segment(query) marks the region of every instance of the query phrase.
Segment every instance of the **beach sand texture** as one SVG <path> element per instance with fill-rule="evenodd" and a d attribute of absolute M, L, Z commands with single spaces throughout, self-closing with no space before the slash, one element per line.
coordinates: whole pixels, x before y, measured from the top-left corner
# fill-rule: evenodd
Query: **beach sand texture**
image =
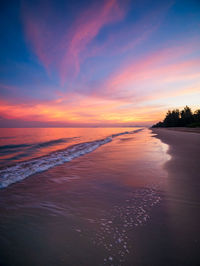
<path fill-rule="evenodd" d="M 168 152 L 171 158 L 165 165 L 168 174 L 166 190 L 164 193 L 164 199 L 161 206 L 156 211 L 154 214 L 154 219 L 151 220 L 152 229 L 156 226 L 159 231 L 157 234 L 157 246 L 159 241 L 161 245 L 160 251 L 162 249 L 160 256 L 162 257 L 163 265 L 200 265 L 200 257 L 199 253 L 200 247 L 200 211 L 200 173 L 199 169 L 200 165 L 200 138 L 199 131 L 189 133 L 187 129 L 167 129 L 161 128 L 152 130 L 156 137 L 169 146 Z M 162 236 L 166 239 L 162 241 Z"/>
<path fill-rule="evenodd" d="M 75 266 L 79 265 L 88 266 L 100 265 L 143 266 L 193 266 L 200 265 L 200 251 L 199 186 L 199 161 L 200 134 L 189 132 L 180 132 L 173 129 L 145 129 L 136 133 L 119 135 L 106 144 L 91 152 L 67 162 L 31 176 L 0 191 L 0 265 L 30 266 L 41 265 Z M 59 129 L 52 129 L 58 133 L 56 140 L 61 138 Z M 57 153 L 59 159 L 61 153 Z"/>

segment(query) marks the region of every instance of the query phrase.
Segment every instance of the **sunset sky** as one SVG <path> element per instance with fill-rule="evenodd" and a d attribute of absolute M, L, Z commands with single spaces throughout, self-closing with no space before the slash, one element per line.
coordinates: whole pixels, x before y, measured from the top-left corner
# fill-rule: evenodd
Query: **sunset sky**
<path fill-rule="evenodd" d="M 26 0 L 22 1 L 4 1 L 0 10 L 0 37 L 0 127 L 65 126 L 94 126 L 149 125 L 163 119 L 165 112 L 171 108 L 182 108 L 187 104 L 194 110 L 200 107 L 200 0 L 167 0 L 163 1 L 139 0 L 63 1 L 37 1 Z"/>

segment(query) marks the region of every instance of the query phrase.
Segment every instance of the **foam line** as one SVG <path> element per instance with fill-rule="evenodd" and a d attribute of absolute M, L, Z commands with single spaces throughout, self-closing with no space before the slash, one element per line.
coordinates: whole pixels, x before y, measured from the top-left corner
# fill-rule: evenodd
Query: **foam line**
<path fill-rule="evenodd" d="M 111 142 L 113 138 L 126 134 L 132 134 L 140 131 L 140 129 L 129 132 L 124 132 L 117 134 L 112 135 L 100 140 L 90 141 L 92 142 L 79 143 L 71 146 L 65 149 L 54 152 L 42 157 L 23 162 L 20 162 L 13 166 L 10 166 L 4 169 L 0 170 L 0 188 L 5 188 L 12 184 L 20 181 L 36 173 L 48 170 L 48 169 L 72 160 L 79 157 L 91 152 L 95 150 L 99 147 L 107 143 Z"/>

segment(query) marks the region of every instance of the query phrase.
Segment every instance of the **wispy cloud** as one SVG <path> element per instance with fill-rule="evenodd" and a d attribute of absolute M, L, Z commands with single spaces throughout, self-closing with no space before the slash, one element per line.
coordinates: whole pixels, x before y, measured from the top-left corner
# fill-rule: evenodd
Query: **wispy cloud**
<path fill-rule="evenodd" d="M 44 122 L 103 124 L 114 123 L 120 124 L 127 123 L 151 123 L 158 119 L 171 105 L 172 99 L 177 107 L 186 100 L 191 99 L 187 104 L 193 106 L 200 93 L 200 56 L 199 52 L 200 40 L 193 25 L 199 25 L 199 18 L 190 16 L 192 24 L 184 23 L 183 17 L 186 15 L 176 13 L 179 6 L 178 2 L 173 6 L 173 0 L 168 0 L 164 3 L 156 2 L 151 7 L 147 6 L 147 1 L 113 0 L 87 1 L 82 4 L 73 4 L 69 1 L 28 1 L 22 0 L 21 11 L 21 16 L 23 24 L 23 34 L 20 27 L 21 40 L 29 52 L 21 51 L 12 66 L 4 57 L 5 66 L 0 65 L 4 71 L 0 78 L 0 116 L 9 119 Z"/>
<path fill-rule="evenodd" d="M 67 14 L 66 18 L 60 26 L 61 28 L 57 31 L 58 26 L 52 25 L 52 21 L 56 21 L 53 13 L 49 11 L 50 7 L 47 5 L 47 12 L 45 8 L 43 17 L 37 15 L 36 10 L 31 9 L 24 4 L 23 9 L 23 15 L 24 27 L 27 38 L 38 58 L 48 72 L 52 66 L 57 69 L 61 81 L 61 85 L 64 85 L 71 76 L 76 76 L 80 69 L 82 54 L 88 45 L 98 34 L 103 27 L 107 25 L 118 21 L 125 17 L 126 9 L 126 0 L 123 4 L 118 0 L 112 0 L 108 1 L 104 0 L 104 1 L 94 3 L 92 6 L 84 10 L 80 10 L 73 22 L 69 25 L 67 22 Z"/>
<path fill-rule="evenodd" d="M 189 81 L 197 82 L 200 77 L 200 57 L 192 58 L 191 60 L 191 55 L 197 51 L 197 43 L 193 44 L 178 45 L 162 49 L 161 50 L 142 57 L 127 64 L 121 64 L 115 72 L 111 74 L 109 78 L 94 91 L 94 94 L 98 95 L 101 97 L 124 99 L 126 98 L 130 100 L 147 96 L 155 91 L 160 90 L 167 89 L 167 91 L 178 89 L 178 83 L 181 83 Z M 101 90 L 103 86 L 105 90 Z"/>
<path fill-rule="evenodd" d="M 60 71 L 61 75 L 62 84 L 64 84 L 69 74 L 75 75 L 79 72 L 80 68 L 81 54 L 85 50 L 87 45 L 96 37 L 103 26 L 110 23 L 115 22 L 123 18 L 125 14 L 125 10 L 119 6 L 118 0 L 112 0 L 110 1 L 103 1 L 103 3 L 100 7 L 98 4 L 82 13 L 80 17 L 72 26 L 70 30 L 70 34 L 71 36 L 67 50 L 63 57 Z"/>

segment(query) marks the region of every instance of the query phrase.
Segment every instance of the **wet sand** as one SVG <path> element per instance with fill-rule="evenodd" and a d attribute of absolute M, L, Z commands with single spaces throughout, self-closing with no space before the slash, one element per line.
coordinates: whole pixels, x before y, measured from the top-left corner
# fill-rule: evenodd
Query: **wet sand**
<path fill-rule="evenodd" d="M 164 129 L 166 131 L 167 130 L 171 131 L 186 132 L 200 133 L 200 128 L 195 128 L 181 127 L 171 127 L 167 128 L 161 128 L 159 129 Z M 156 128 L 155 130 L 157 130 Z"/>
<path fill-rule="evenodd" d="M 0 191 L 0 265 L 7 266 L 13 265 L 18 266 L 34 265 L 49 266 L 105 265 L 132 266 L 171 266 L 200 265 L 199 246 L 199 187 L 198 172 L 200 135 L 195 133 L 179 132 L 162 129 L 155 129 L 153 135 L 150 130 L 146 129 L 136 134 L 120 136 L 109 143 L 90 153 L 69 162 L 39 173 Z M 166 153 L 168 147 L 171 160 Z"/>
<path fill-rule="evenodd" d="M 157 257 L 151 250 L 151 243 L 147 244 L 145 233 L 146 228 L 151 232 L 148 228 L 151 218 L 151 211 L 157 208 L 162 200 L 159 189 L 164 186 L 163 182 L 166 178 L 166 172 L 162 168 L 168 157 L 166 153 L 167 145 L 162 144 L 160 140 L 153 138 L 150 130 L 146 129 L 136 134 L 120 136 L 90 153 L 66 163 L 51 168 L 47 171 L 41 172 L 31 176 L 0 191 L 0 265 L 7 266 L 13 265 L 18 266 L 47 266 L 64 266 L 68 265 L 73 266 L 81 265 L 86 266 L 116 265 L 121 266 L 143 265 L 147 262 L 157 261 Z M 155 265 L 153 262 L 146 265 Z"/>
<path fill-rule="evenodd" d="M 197 129 L 196 133 L 178 129 L 155 129 L 151 130 L 157 135 L 154 136 L 169 145 L 168 154 L 172 157 L 164 166 L 168 173 L 168 182 L 163 195 L 164 196 L 160 206 L 154 210 L 151 221 L 142 233 L 147 240 L 147 255 L 150 259 L 145 265 L 200 265 L 200 256 L 199 252 L 200 248 L 200 217 L 199 213 L 200 209 L 200 174 L 199 170 L 200 158 L 200 136 Z"/>

